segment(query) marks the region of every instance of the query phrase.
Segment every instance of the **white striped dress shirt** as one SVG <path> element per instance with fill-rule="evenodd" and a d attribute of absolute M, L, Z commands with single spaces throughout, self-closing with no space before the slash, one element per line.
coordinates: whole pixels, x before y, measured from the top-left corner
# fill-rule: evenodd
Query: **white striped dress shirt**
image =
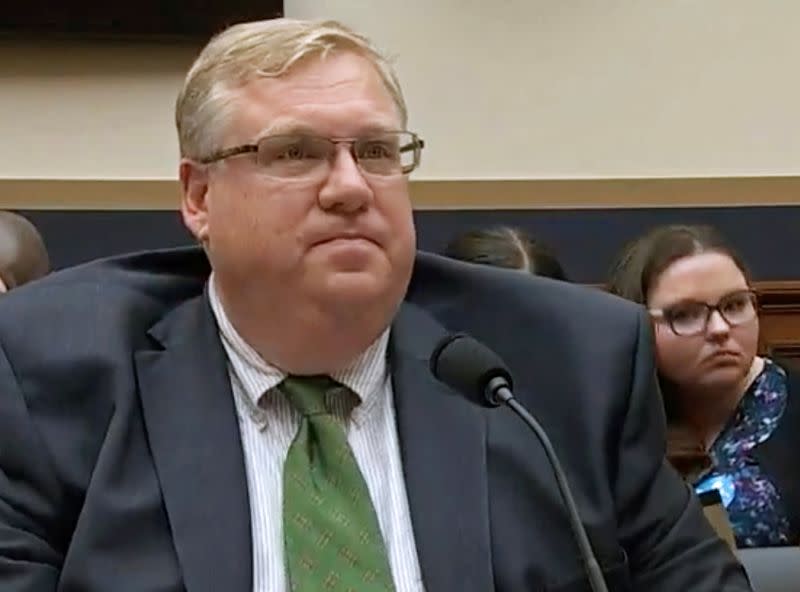
<path fill-rule="evenodd" d="M 215 289 L 212 275 L 209 284 L 210 304 L 217 321 L 222 342 L 228 358 L 228 369 L 237 410 L 244 455 L 250 503 L 254 592 L 282 592 L 288 590 L 285 571 L 282 518 L 282 476 L 283 464 L 301 418 L 276 387 L 287 375 L 263 360 L 255 350 L 243 340 L 228 319 Z M 424 591 L 407 500 L 396 427 L 392 388 L 387 361 L 387 349 L 389 334 L 388 328 L 351 366 L 331 376 L 355 393 L 361 400 L 348 415 L 346 399 L 340 398 L 333 410 L 346 417 L 347 438 L 368 487 L 383 536 L 397 592 L 420 592 Z"/>

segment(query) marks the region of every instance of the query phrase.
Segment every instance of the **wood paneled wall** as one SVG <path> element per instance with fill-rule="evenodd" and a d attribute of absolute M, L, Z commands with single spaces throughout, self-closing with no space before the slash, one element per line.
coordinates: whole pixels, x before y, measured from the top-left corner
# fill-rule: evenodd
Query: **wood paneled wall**
<path fill-rule="evenodd" d="M 755 287 L 759 294 L 761 331 L 761 341 L 762 351 L 768 355 L 793 359 L 800 362 L 800 279 L 790 281 L 772 281 L 756 282 Z"/>

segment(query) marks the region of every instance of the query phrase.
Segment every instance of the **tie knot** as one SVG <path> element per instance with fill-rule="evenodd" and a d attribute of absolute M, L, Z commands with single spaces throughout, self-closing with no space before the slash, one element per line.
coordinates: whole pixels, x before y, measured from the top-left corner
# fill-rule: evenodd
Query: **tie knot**
<path fill-rule="evenodd" d="M 344 388 L 340 384 L 328 376 L 321 375 L 317 376 L 289 376 L 278 386 L 292 406 L 296 408 L 303 416 L 310 416 L 330 413 L 326 395 L 334 390 Z"/>

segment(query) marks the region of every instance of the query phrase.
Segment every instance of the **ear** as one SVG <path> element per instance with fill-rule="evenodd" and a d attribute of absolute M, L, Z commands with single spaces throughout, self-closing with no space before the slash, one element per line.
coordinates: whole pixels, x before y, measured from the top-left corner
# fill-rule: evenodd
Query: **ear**
<path fill-rule="evenodd" d="M 207 167 L 187 159 L 182 159 L 179 169 L 179 174 L 182 192 L 181 213 L 185 225 L 200 243 L 205 245 L 208 239 L 208 206 L 207 202 L 208 186 L 208 174 Z"/>

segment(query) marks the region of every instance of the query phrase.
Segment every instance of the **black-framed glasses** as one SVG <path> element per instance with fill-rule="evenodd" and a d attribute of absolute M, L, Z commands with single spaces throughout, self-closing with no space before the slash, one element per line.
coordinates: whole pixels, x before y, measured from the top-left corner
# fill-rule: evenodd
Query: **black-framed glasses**
<path fill-rule="evenodd" d="M 691 300 L 685 300 L 661 309 L 649 309 L 650 314 L 655 318 L 665 321 L 673 332 L 679 336 L 692 336 L 701 334 L 706 331 L 712 314 L 717 311 L 728 325 L 732 327 L 744 324 L 755 319 L 758 312 L 757 294 L 751 289 L 733 291 L 724 296 L 715 304 Z"/>
<path fill-rule="evenodd" d="M 330 165 L 334 161 L 338 144 L 348 144 L 350 153 L 362 171 L 374 175 L 382 176 L 405 175 L 414 170 L 419 164 L 424 141 L 414 133 L 406 131 L 386 131 L 355 138 L 327 138 L 311 134 L 283 134 L 266 136 L 253 143 L 224 149 L 198 161 L 203 164 L 208 164 L 243 154 L 254 153 L 258 165 L 266 175 L 278 178 L 305 178 L 326 175 L 330 170 Z"/>

